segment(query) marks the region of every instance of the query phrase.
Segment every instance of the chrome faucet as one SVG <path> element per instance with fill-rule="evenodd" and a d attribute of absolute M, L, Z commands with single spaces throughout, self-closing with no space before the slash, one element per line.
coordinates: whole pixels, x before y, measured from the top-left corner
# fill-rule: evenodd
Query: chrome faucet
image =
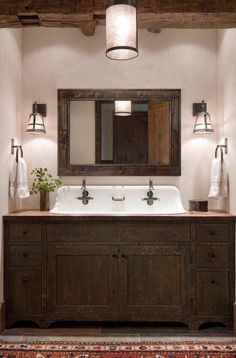
<path fill-rule="evenodd" d="M 89 202 L 89 200 L 93 200 L 94 198 L 89 196 L 89 193 L 86 186 L 86 179 L 84 178 L 83 177 L 81 189 L 82 193 L 82 196 L 76 197 L 76 199 L 81 200 L 84 205 L 87 205 Z"/>
<path fill-rule="evenodd" d="M 153 190 L 152 191 L 154 190 L 153 183 L 153 182 L 152 178 L 149 178 L 149 190 Z"/>
<path fill-rule="evenodd" d="M 86 185 L 86 178 L 83 178 L 82 183 L 81 190 L 84 191 L 82 190 L 87 190 Z"/>
<path fill-rule="evenodd" d="M 148 205 L 153 205 L 154 201 L 161 200 L 157 197 L 154 197 L 154 195 L 153 191 L 154 191 L 153 181 L 150 177 L 149 180 L 149 188 L 147 192 L 147 197 L 143 198 L 142 199 L 142 200 L 147 202 Z"/>

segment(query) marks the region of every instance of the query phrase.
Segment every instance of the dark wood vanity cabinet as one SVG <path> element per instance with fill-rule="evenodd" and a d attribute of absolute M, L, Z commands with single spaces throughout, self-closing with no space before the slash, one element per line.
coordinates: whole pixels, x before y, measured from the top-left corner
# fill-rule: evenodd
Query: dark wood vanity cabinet
<path fill-rule="evenodd" d="M 166 217 L 76 217 L 55 216 L 48 214 L 40 215 L 27 213 L 22 215 L 12 214 L 4 217 L 5 243 L 5 290 L 6 326 L 9 327 L 17 321 L 33 321 L 45 328 L 55 321 L 134 321 L 179 322 L 187 324 L 191 328 L 197 328 L 201 325 L 209 322 L 222 323 L 232 328 L 233 322 L 234 280 L 234 218 L 228 214 L 189 215 Z"/>

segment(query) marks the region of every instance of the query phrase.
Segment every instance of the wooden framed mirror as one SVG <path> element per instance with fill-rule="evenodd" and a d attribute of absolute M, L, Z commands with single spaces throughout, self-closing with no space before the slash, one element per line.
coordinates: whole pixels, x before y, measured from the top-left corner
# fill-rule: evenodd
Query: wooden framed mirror
<path fill-rule="evenodd" d="M 180 137 L 181 119 L 181 90 L 169 89 L 163 90 L 153 89 L 129 90 L 98 89 L 94 90 L 82 89 L 58 89 L 58 175 L 62 176 L 117 175 L 147 176 L 158 175 L 177 176 L 181 174 L 181 141 Z M 115 100 L 122 100 L 131 101 L 131 116 L 119 116 L 115 114 Z"/>

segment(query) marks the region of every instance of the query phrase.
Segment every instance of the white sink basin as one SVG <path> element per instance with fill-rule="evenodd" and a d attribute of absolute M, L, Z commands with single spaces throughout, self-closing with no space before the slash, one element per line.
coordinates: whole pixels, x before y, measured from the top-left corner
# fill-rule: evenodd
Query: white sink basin
<path fill-rule="evenodd" d="M 159 199 L 155 200 L 152 205 L 148 205 L 146 201 L 141 199 L 147 198 L 148 186 L 88 186 L 87 188 L 90 197 L 93 197 L 93 200 L 89 200 L 88 204 L 84 205 L 81 200 L 75 199 L 82 196 L 81 186 L 64 186 L 58 189 L 55 204 L 53 208 L 50 212 L 54 214 L 75 215 L 167 215 L 182 214 L 186 212 L 182 204 L 179 189 L 173 186 L 155 186 L 153 192 L 153 196 Z"/>

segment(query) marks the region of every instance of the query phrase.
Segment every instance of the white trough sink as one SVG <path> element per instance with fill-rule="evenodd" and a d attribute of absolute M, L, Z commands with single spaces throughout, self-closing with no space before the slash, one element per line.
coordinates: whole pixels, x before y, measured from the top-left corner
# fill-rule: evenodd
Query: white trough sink
<path fill-rule="evenodd" d="M 81 186 L 64 186 L 58 189 L 55 204 L 53 208 L 50 212 L 54 214 L 75 215 L 167 215 L 182 214 L 186 212 L 182 204 L 179 189 L 173 186 L 155 186 L 153 192 L 153 197 L 159 200 L 154 200 L 152 205 L 148 205 L 147 201 L 142 198 L 147 198 L 148 186 L 87 186 L 87 190 L 89 193 L 89 197 L 93 197 L 93 199 L 89 201 L 87 205 L 83 205 L 82 200 L 76 199 L 82 196 Z"/>

